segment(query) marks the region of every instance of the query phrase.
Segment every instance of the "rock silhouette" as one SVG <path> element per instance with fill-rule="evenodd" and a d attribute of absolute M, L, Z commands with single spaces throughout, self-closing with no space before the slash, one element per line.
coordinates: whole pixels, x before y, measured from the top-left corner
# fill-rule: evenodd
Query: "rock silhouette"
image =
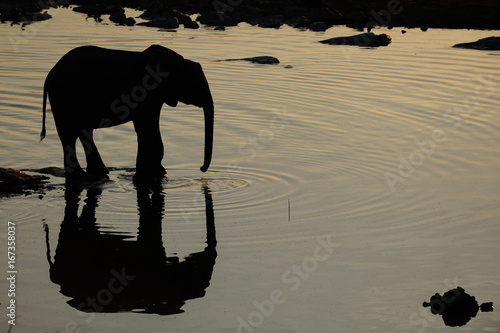
<path fill-rule="evenodd" d="M 493 311 L 494 307 L 492 302 L 486 303 L 479 305 L 474 296 L 467 294 L 464 289 L 458 286 L 457 288 L 448 291 L 441 296 L 438 292 L 430 298 L 430 302 L 423 302 L 423 307 L 430 307 L 431 311 L 434 315 L 438 314 L 442 315 L 442 319 L 446 325 L 454 327 L 458 326 L 462 326 L 468 323 L 470 319 L 475 317 L 479 310 L 483 312 L 488 312 Z"/>
<path fill-rule="evenodd" d="M 373 47 L 386 46 L 391 43 L 392 40 L 390 36 L 386 34 L 375 35 L 374 33 L 368 32 L 370 33 L 365 33 L 352 36 L 344 37 L 336 37 L 325 40 L 320 41 L 320 43 L 328 44 L 333 45 L 356 45 L 362 47 Z"/>
<path fill-rule="evenodd" d="M 253 63 L 264 64 L 279 64 L 280 62 L 277 58 L 270 56 L 258 56 L 254 57 L 245 58 L 233 59 L 225 59 L 220 61 L 248 61 Z"/>
<path fill-rule="evenodd" d="M 474 42 L 462 43 L 456 44 L 452 47 L 461 48 L 473 49 L 484 50 L 500 50 L 500 37 L 493 37 L 495 36 L 491 37 L 484 38 Z"/>

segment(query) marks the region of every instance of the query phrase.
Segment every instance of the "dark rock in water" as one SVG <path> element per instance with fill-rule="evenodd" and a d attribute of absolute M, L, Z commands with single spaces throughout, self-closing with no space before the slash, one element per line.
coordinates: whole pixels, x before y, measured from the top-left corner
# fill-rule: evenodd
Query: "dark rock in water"
<path fill-rule="evenodd" d="M 286 20 L 285 23 L 289 25 L 294 26 L 293 24 L 289 24 L 288 21 L 295 20 L 302 17 L 306 19 L 309 23 L 304 25 L 301 27 L 306 27 L 310 23 L 315 22 L 324 22 L 326 25 L 328 27 L 334 24 L 339 24 L 342 19 L 342 15 L 336 10 L 330 8 L 324 7 L 310 7 L 314 4 L 308 4 L 308 6 L 295 6 L 291 5 L 282 10 Z M 301 26 L 296 26 L 300 28 Z"/>
<path fill-rule="evenodd" d="M 144 22 L 137 25 L 156 27 L 168 29 L 177 29 L 181 23 L 186 27 L 191 28 L 197 28 L 200 26 L 195 22 L 193 22 L 191 18 L 187 15 L 179 11 L 173 10 L 159 6 L 155 6 L 148 9 L 143 13 L 139 17 L 143 19 L 149 20 L 149 22 Z"/>
<path fill-rule="evenodd" d="M 374 33 L 364 33 L 362 34 L 345 37 L 337 37 L 321 41 L 319 42 L 321 43 L 335 45 L 355 45 L 363 47 L 371 47 L 386 46 L 391 43 L 392 40 L 390 36 L 386 34 L 375 35 Z"/>
<path fill-rule="evenodd" d="M 487 37 L 474 42 L 464 43 L 460 43 L 453 46 L 453 47 L 462 48 L 472 49 L 487 50 L 500 50 L 500 37 Z"/>
<path fill-rule="evenodd" d="M 195 22 L 191 19 L 191 17 L 181 12 L 175 11 L 174 10 L 173 16 L 176 17 L 179 23 L 180 24 L 184 24 L 182 25 L 188 24 L 188 26 L 191 22 Z"/>
<path fill-rule="evenodd" d="M 132 17 L 125 17 L 127 16 L 123 13 L 119 12 L 114 12 L 116 13 L 112 13 L 109 18 L 112 22 L 123 25 L 131 26 L 135 25 L 136 22 L 134 18 Z"/>
<path fill-rule="evenodd" d="M 261 16 L 259 9 L 255 7 L 247 5 L 243 3 L 241 4 L 243 5 L 238 6 L 238 12 L 239 20 L 245 22 L 249 23 L 254 22 Z M 234 10 L 228 13 L 228 14 L 233 15 Z"/>
<path fill-rule="evenodd" d="M 124 23 L 124 24 L 128 26 L 132 26 L 136 24 L 136 22 L 134 18 L 132 17 L 127 17 Z"/>
<path fill-rule="evenodd" d="M 225 31 L 226 29 L 226 27 L 224 26 L 217 26 L 212 30 L 219 31 Z"/>
<path fill-rule="evenodd" d="M 73 11 L 86 14 L 90 17 L 93 17 L 102 15 L 102 13 L 103 9 L 101 5 L 93 4 L 90 4 L 86 5 L 82 5 L 73 8 Z"/>
<path fill-rule="evenodd" d="M 282 24 L 283 26 L 283 15 L 269 15 L 271 16 L 267 16 L 260 18 L 256 19 L 253 23 L 257 24 L 259 27 L 266 28 L 277 28 L 281 27 Z"/>
<path fill-rule="evenodd" d="M 187 22 L 183 24 L 184 26 L 184 28 L 193 29 L 198 29 L 200 27 L 198 23 L 194 21 L 189 21 L 191 22 Z"/>
<path fill-rule="evenodd" d="M 57 167 L 43 167 L 45 168 L 37 169 L 29 169 L 25 171 L 37 172 L 38 173 L 50 175 L 63 178 L 65 177 L 65 172 L 63 168 Z M 111 170 L 114 168 L 110 167 L 110 171 Z"/>
<path fill-rule="evenodd" d="M 141 22 L 136 25 L 145 26 L 168 29 L 177 29 L 179 26 L 179 22 L 177 18 L 172 16 L 171 16 L 167 18 L 162 18 L 154 20 L 147 22 Z"/>
<path fill-rule="evenodd" d="M 312 31 L 326 31 L 327 27 L 325 23 L 323 22 L 314 22 L 307 26 L 307 30 L 308 29 Z"/>
<path fill-rule="evenodd" d="M 256 56 L 258 57 L 254 57 L 235 59 L 226 59 L 222 61 L 247 61 L 260 64 L 279 64 L 279 60 L 277 58 L 270 56 Z"/>
<path fill-rule="evenodd" d="M 173 11 L 167 9 L 160 6 L 152 6 L 144 11 L 140 16 L 139 14 L 139 18 L 147 20 L 154 20 L 167 17 L 173 16 Z"/>
<path fill-rule="evenodd" d="M 120 12 L 115 12 L 117 13 L 112 13 L 109 18 L 110 20 L 111 21 L 115 23 L 122 24 L 124 23 L 126 19 L 126 15 L 125 14 Z"/>
<path fill-rule="evenodd" d="M 304 16 L 297 16 L 286 20 L 284 23 L 292 27 L 297 28 L 303 28 L 307 27 L 310 23 L 310 21 Z"/>
<path fill-rule="evenodd" d="M 32 13 L 31 18 L 29 18 L 29 20 L 34 21 L 42 21 L 47 20 L 53 17 L 46 11 L 45 12 L 37 13 L 39 12 Z"/>
<path fill-rule="evenodd" d="M 437 314 L 441 315 L 445 325 L 453 327 L 464 325 L 477 315 L 478 311 L 487 312 L 491 312 L 494 308 L 492 302 L 484 303 L 479 305 L 474 296 L 467 294 L 464 289 L 458 286 L 457 288 L 449 290 L 441 296 L 438 292 L 430 298 L 430 302 L 424 302 L 421 304 L 425 307 L 430 307 L 432 314 L 436 315 Z"/>
<path fill-rule="evenodd" d="M 102 8 L 101 13 L 99 13 L 103 15 L 108 14 L 123 13 L 124 15 L 125 11 L 124 8 L 116 5 L 112 5 Z"/>
<path fill-rule="evenodd" d="M 210 26 L 235 26 L 239 23 L 237 21 L 228 15 L 224 12 L 220 11 L 213 11 L 211 12 L 206 12 L 198 16 L 197 21 L 198 21 L 202 24 Z"/>

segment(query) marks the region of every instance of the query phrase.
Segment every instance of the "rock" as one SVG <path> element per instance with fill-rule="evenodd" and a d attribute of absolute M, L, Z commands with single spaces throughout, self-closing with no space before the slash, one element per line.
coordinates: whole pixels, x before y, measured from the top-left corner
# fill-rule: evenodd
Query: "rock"
<path fill-rule="evenodd" d="M 135 25 L 136 22 L 134 18 L 130 17 L 127 18 L 125 14 L 121 12 L 115 12 L 111 14 L 109 18 L 112 22 L 122 25 L 132 26 Z"/>
<path fill-rule="evenodd" d="M 222 61 L 248 61 L 253 63 L 264 64 L 278 64 L 280 63 L 278 59 L 274 57 L 270 56 L 259 56 L 255 57 L 244 58 L 234 59 L 226 59 Z"/>
<path fill-rule="evenodd" d="M 112 13 L 109 18 L 110 20 L 111 21 L 115 23 L 122 24 L 124 23 L 126 19 L 126 15 L 122 12 L 114 12 L 116 13 Z"/>
<path fill-rule="evenodd" d="M 210 26 L 235 26 L 239 23 L 237 21 L 228 15 L 224 12 L 218 11 L 219 12 L 213 11 L 212 12 L 208 12 L 204 13 L 197 17 L 197 21 L 198 21 L 202 24 Z"/>
<path fill-rule="evenodd" d="M 56 1 L 52 0 L 49 0 L 45 1 L 38 1 L 37 3 L 40 7 L 42 9 L 49 9 L 50 7 L 55 8 L 57 8 L 59 5 Z"/>
<path fill-rule="evenodd" d="M 349 12 L 344 14 L 344 18 L 346 22 L 351 23 L 365 22 L 369 20 L 369 17 L 362 11 L 352 11 L 354 12 Z"/>
<path fill-rule="evenodd" d="M 195 22 L 191 19 L 191 17 L 183 13 L 178 11 L 174 11 L 173 14 L 174 17 L 176 17 L 179 23 L 180 24 L 184 24 L 182 25 L 188 24 L 188 26 L 191 22 Z M 198 26 L 199 28 L 199 25 Z"/>
<path fill-rule="evenodd" d="M 258 8 L 255 8 L 255 7 L 242 4 L 242 5 L 238 6 L 238 12 L 240 19 L 238 20 L 249 23 L 254 22 L 260 17 L 261 17 L 261 14 Z M 228 13 L 231 14 L 231 12 Z"/>
<path fill-rule="evenodd" d="M 132 26 L 136 24 L 136 20 L 132 17 L 127 17 L 124 23 L 124 24 L 128 26 Z"/>
<path fill-rule="evenodd" d="M 196 26 L 197 29 L 199 26 L 192 23 L 192 19 L 187 15 L 182 12 L 161 7 L 162 6 L 156 6 L 149 8 L 143 13 L 139 17 L 146 20 L 149 20 L 149 22 L 144 22 L 137 25 L 141 25 L 169 29 L 175 29 L 179 27 L 179 24 L 193 28 Z"/>
<path fill-rule="evenodd" d="M 173 16 L 173 11 L 159 6 L 154 6 L 147 9 L 140 15 L 139 14 L 139 18 L 147 20 L 154 20 L 167 17 Z"/>
<path fill-rule="evenodd" d="M 333 45 L 356 45 L 362 47 L 371 47 L 386 46 L 391 43 L 392 40 L 390 36 L 386 34 L 375 35 L 374 33 L 364 33 L 362 34 L 345 37 L 337 37 L 321 41 L 319 42 L 321 43 Z"/>
<path fill-rule="evenodd" d="M 217 26 L 212 30 L 219 31 L 225 31 L 226 29 L 226 27 L 224 26 Z"/>
<path fill-rule="evenodd" d="M 124 8 L 116 5 L 111 5 L 106 7 L 105 7 L 101 10 L 100 14 L 104 15 L 108 14 L 112 15 L 111 14 L 123 13 L 124 15 L 125 11 Z"/>
<path fill-rule="evenodd" d="M 235 21 L 240 22 L 242 21 L 242 15 L 239 11 L 234 8 L 231 10 L 229 10 L 225 12 L 228 16 L 234 19 Z"/>
<path fill-rule="evenodd" d="M 500 37 L 491 36 L 493 37 L 482 38 L 484 39 L 479 39 L 478 41 L 466 43 L 460 43 L 453 46 L 453 47 L 460 48 L 474 49 L 483 50 L 500 50 Z"/>
<path fill-rule="evenodd" d="M 465 326 L 472 318 L 476 317 L 479 310 L 483 312 L 490 312 L 494 309 L 492 301 L 490 302 L 479 304 L 478 303 L 474 296 L 469 295 L 462 287 L 459 286 L 446 292 L 442 296 L 438 293 L 430 297 L 430 302 L 423 302 L 422 307 L 430 307 L 431 313 L 435 315 L 441 315 L 445 325 L 452 327 Z"/>
<path fill-rule="evenodd" d="M 37 169 L 29 169 L 25 171 L 37 172 L 38 173 L 50 175 L 62 178 L 66 177 L 65 176 L 65 172 L 63 168 L 57 167 L 43 167 L 45 168 Z M 113 167 L 110 167 L 110 171 L 112 168 Z"/>
<path fill-rule="evenodd" d="M 160 28 L 169 29 L 177 29 L 179 26 L 179 22 L 177 18 L 172 16 L 168 17 L 157 19 L 151 21 L 138 23 L 137 25 L 144 26 Z"/>
<path fill-rule="evenodd" d="M 310 8 L 308 7 L 290 6 L 286 9 L 284 9 L 284 15 L 286 20 L 288 20 L 303 16 L 310 22 L 324 22 L 328 26 L 335 24 L 339 24 L 342 19 L 342 14 L 335 10 L 331 10 L 330 8 L 322 7 L 314 7 Z"/>
<path fill-rule="evenodd" d="M 32 14 L 32 16 L 31 20 L 34 21 L 42 21 L 47 20 L 53 17 L 46 11 L 42 13 L 40 13 L 36 12 Z"/>
<path fill-rule="evenodd" d="M 325 23 L 323 22 L 314 22 L 307 26 L 307 30 L 308 29 L 312 31 L 326 31 L 327 27 Z"/>
<path fill-rule="evenodd" d="M 95 16 L 100 16 L 102 13 L 102 9 L 100 5 L 97 5 L 94 4 L 90 5 L 81 5 L 73 8 L 73 11 L 86 14 L 90 17 L 90 16 L 94 17 Z"/>
<path fill-rule="evenodd" d="M 184 28 L 191 29 L 197 29 L 199 28 L 199 24 L 198 23 L 194 21 L 189 21 L 191 22 L 187 22 L 183 24 L 184 26 Z"/>
<path fill-rule="evenodd" d="M 303 28 L 307 27 L 310 23 L 310 21 L 304 16 L 296 16 L 285 21 L 284 23 L 292 27 L 297 28 Z"/>
<path fill-rule="evenodd" d="M 277 28 L 281 27 L 282 24 L 283 26 L 283 15 L 269 15 L 271 16 L 266 16 L 258 19 L 255 21 L 258 26 L 264 28 Z"/>

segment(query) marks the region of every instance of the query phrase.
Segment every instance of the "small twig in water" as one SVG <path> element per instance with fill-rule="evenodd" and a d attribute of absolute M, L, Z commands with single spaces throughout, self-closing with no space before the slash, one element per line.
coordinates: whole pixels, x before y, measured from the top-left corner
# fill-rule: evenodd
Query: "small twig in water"
<path fill-rule="evenodd" d="M 288 220 L 290 223 L 290 199 L 288 199 Z"/>

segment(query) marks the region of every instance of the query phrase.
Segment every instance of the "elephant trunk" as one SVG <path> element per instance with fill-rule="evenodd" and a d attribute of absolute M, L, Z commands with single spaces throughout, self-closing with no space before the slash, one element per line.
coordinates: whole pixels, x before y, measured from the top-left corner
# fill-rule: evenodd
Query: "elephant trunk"
<path fill-rule="evenodd" d="M 203 172 L 206 172 L 210 165 L 212 157 L 213 145 L 213 140 L 214 118 L 214 110 L 213 101 L 209 101 L 211 102 L 203 107 L 204 114 L 205 130 L 205 137 L 204 160 L 204 165 L 199 169 Z"/>

